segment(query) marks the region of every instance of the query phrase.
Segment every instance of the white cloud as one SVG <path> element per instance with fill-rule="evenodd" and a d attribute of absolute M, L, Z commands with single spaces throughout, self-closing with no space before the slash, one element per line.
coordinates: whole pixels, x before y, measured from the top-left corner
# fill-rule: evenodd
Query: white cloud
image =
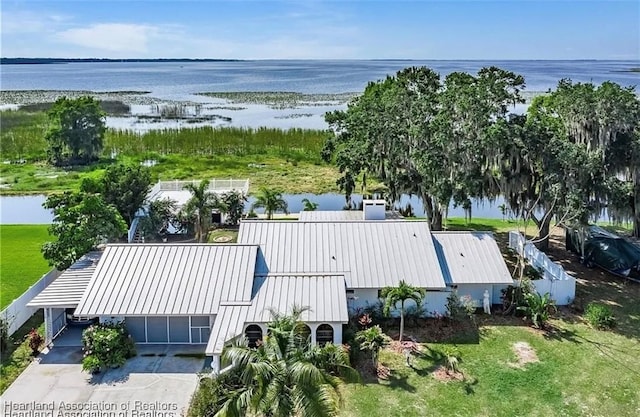
<path fill-rule="evenodd" d="M 57 25 L 66 21 L 69 17 L 58 14 L 54 14 L 38 13 L 30 11 L 19 11 L 3 10 L 1 14 L 1 30 L 3 35 L 12 34 L 39 33 L 54 30 Z"/>
<path fill-rule="evenodd" d="M 85 27 L 68 29 L 57 33 L 56 38 L 61 41 L 96 50 L 103 53 L 106 51 L 121 54 L 132 53 L 147 54 L 150 40 L 158 35 L 159 31 L 157 27 L 148 25 L 144 25 L 120 23 L 100 23 Z"/>

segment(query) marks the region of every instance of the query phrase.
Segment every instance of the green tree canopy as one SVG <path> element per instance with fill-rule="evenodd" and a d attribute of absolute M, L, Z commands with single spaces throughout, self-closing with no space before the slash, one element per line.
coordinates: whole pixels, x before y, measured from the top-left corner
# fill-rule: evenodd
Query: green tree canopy
<path fill-rule="evenodd" d="M 335 134 L 326 142 L 322 158 L 335 161 L 342 175 L 338 182 L 339 187 L 345 192 L 348 205 L 358 177 L 366 188 L 367 178 L 372 176 L 382 181 L 388 190 L 390 200 L 398 200 L 402 193 L 418 195 L 422 199 L 425 212 L 434 230 L 440 230 L 450 201 L 470 209 L 470 197 L 493 196 L 497 191 L 491 167 L 497 155 L 492 136 L 488 134 L 495 122 L 506 119 L 508 106 L 522 101 L 520 91 L 524 84 L 523 77 L 494 67 L 481 69 L 476 76 L 458 72 L 450 74 L 442 81 L 437 73 L 424 67 L 400 70 L 396 75 L 368 85 L 363 94 L 349 103 L 347 110 L 330 112 L 324 117 Z"/>
<path fill-rule="evenodd" d="M 62 97 L 57 100 L 48 112 L 49 126 L 45 136 L 48 146 L 48 153 L 50 161 L 56 165 L 69 164 L 86 164 L 98 159 L 102 151 L 104 135 L 106 130 L 105 123 L 105 114 L 101 109 L 99 103 L 90 96 L 73 99 Z"/>
<path fill-rule="evenodd" d="M 381 292 L 381 296 L 384 300 L 383 313 L 388 316 L 390 313 L 391 309 L 398 309 L 400 313 L 400 326 L 399 341 L 402 341 L 404 329 L 404 324 L 405 302 L 412 299 L 416 304 L 418 309 L 424 308 L 422 304 L 425 298 L 426 294 L 424 289 L 412 286 L 403 280 L 402 279 L 397 287 L 385 287 Z M 397 304 L 400 303 L 399 310 Z"/>
<path fill-rule="evenodd" d="M 137 211 L 142 207 L 151 188 L 151 174 L 149 168 L 136 164 L 125 164 L 120 163 L 108 166 L 101 181 L 100 191 L 106 202 L 116 207 L 129 226 L 131 224 Z"/>
<path fill-rule="evenodd" d="M 275 212 L 279 211 L 283 211 L 284 213 L 288 213 L 288 204 L 282 197 L 282 193 L 280 190 L 265 188 L 261 188 L 256 196 L 256 199 L 252 205 L 252 210 L 256 208 L 264 208 L 266 214 L 268 219 L 272 219 Z"/>
<path fill-rule="evenodd" d="M 305 199 L 302 199 L 303 207 L 303 211 L 314 211 L 318 209 L 319 204 L 315 202 L 313 202 L 307 198 L 303 198 Z"/>
<path fill-rule="evenodd" d="M 105 202 L 99 194 L 94 194 L 65 192 L 65 194 L 49 196 L 44 204 L 44 208 L 53 210 L 54 218 L 49 231 L 57 240 L 43 244 L 42 251 L 44 256 L 50 264 L 60 270 L 66 269 L 100 243 L 107 240 L 121 237 L 127 231 L 126 224 L 116 209 Z"/>
<path fill-rule="evenodd" d="M 212 209 L 223 207 L 218 195 L 209 191 L 209 180 L 202 180 L 199 184 L 189 183 L 183 187 L 191 193 L 191 197 L 182 209 L 188 218 L 195 218 L 195 236 L 197 241 L 202 242 L 205 238 L 211 222 Z"/>
<path fill-rule="evenodd" d="M 638 130 L 640 123 L 640 102 L 632 89 L 625 89 L 614 83 L 606 82 L 597 87 L 592 84 L 573 83 L 568 80 L 561 80 L 556 90 L 547 95 L 536 97 L 529 107 L 526 117 L 512 117 L 509 122 L 495 124 L 493 132 L 503 152 L 499 160 L 500 187 L 513 213 L 533 219 L 539 229 L 540 246 L 544 248 L 548 245 L 549 226 L 552 221 L 588 223 L 589 219 L 600 215 L 602 208 L 607 207 L 611 216 L 626 219 L 637 218 L 639 204 L 634 204 L 634 199 L 640 200 L 640 186 L 633 188 L 638 182 L 639 151 Z"/>
<path fill-rule="evenodd" d="M 247 201 L 245 194 L 239 191 L 230 191 L 223 194 L 220 199 L 221 209 L 226 215 L 226 224 L 236 226 L 244 214 L 244 205 Z"/>

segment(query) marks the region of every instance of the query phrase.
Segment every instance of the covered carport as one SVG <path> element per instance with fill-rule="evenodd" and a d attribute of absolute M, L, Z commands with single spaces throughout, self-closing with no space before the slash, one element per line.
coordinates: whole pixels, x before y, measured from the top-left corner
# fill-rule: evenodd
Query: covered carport
<path fill-rule="evenodd" d="M 95 251 L 87 254 L 67 269 L 57 278 L 26 305 L 29 307 L 42 308 L 44 312 L 45 332 L 45 344 L 50 344 L 66 327 L 69 321 L 67 317 L 67 309 L 75 309 L 79 303 L 95 271 L 103 251 Z M 70 337 L 82 333 L 77 331 L 68 331 Z"/>

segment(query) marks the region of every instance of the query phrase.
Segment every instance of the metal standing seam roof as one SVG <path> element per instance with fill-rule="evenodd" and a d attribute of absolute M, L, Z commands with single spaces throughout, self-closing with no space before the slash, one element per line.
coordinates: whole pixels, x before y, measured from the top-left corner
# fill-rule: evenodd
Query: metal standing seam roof
<path fill-rule="evenodd" d="M 316 221 L 320 222 L 343 221 L 364 221 L 364 215 L 363 211 L 348 210 L 330 211 L 317 210 L 315 211 L 300 211 L 298 221 Z M 397 211 L 385 211 L 385 220 L 395 220 L 402 219 L 402 217 Z"/>
<path fill-rule="evenodd" d="M 240 243 L 260 245 L 256 267 L 256 275 L 274 274 L 317 273 L 327 274 L 336 273 L 345 273 L 347 288 L 383 288 L 387 286 L 396 286 L 401 279 L 421 288 L 445 289 L 445 282 L 427 222 L 402 221 L 370 221 L 316 222 L 294 221 L 254 221 L 241 223 L 238 239 Z"/>
<path fill-rule="evenodd" d="M 102 255 L 101 250 L 88 253 L 81 258 L 64 271 L 51 283 L 27 304 L 28 307 L 48 307 L 69 308 L 76 307 L 80 301 L 89 283 L 99 261 Z"/>
<path fill-rule="evenodd" d="M 450 284 L 512 284 L 513 280 L 504 260 L 503 256 L 491 232 L 434 232 L 433 237 L 437 253 L 441 263 L 446 282 Z"/>
<path fill-rule="evenodd" d="M 256 245 L 176 244 L 122 244 L 107 246 L 96 271 L 76 310 L 75 315 L 207 315 L 216 314 L 221 300 L 250 301 L 257 250 Z"/>
<path fill-rule="evenodd" d="M 279 275 L 259 276 L 255 277 L 253 291 L 254 295 L 250 303 L 234 301 L 222 301 L 219 309 L 206 350 L 207 354 L 220 354 L 226 341 L 242 334 L 245 324 L 250 323 L 268 323 L 271 319 L 270 309 L 283 313 L 289 312 L 294 305 L 310 308 L 302 313 L 301 320 L 305 322 L 335 322 L 346 323 L 348 319 L 345 280 L 344 275 L 326 275 L 310 274 L 308 275 Z"/>

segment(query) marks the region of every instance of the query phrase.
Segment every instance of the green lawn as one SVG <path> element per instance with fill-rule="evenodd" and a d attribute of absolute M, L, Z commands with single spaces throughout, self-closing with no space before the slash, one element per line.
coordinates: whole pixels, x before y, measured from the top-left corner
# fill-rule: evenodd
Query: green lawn
<path fill-rule="evenodd" d="M 392 369 L 389 380 L 367 380 L 361 384 L 348 384 L 344 391 L 345 404 L 341 415 L 346 417 L 409 416 L 577 416 L 594 415 L 631 416 L 640 415 L 640 361 L 640 285 L 614 277 L 598 269 L 588 269 L 564 249 L 562 232 L 552 234 L 548 255 L 577 277 L 576 305 L 583 307 L 593 301 L 609 305 L 618 320 L 618 326 L 612 331 L 595 330 L 585 324 L 580 314 L 564 306 L 552 322 L 554 330 L 544 333 L 525 326 L 521 319 L 479 316 L 479 331 L 474 335 L 467 335 L 465 343 L 435 343 L 428 333 L 421 336 L 423 354 L 416 358 L 412 368 L 405 366 L 403 356 L 386 349 L 381 355 L 381 362 Z M 466 377 L 466 381 L 444 382 L 436 380 L 432 374 L 435 367 L 443 363 L 442 353 L 454 346 L 461 354 L 461 368 Z M 503 225 L 502 220 L 473 219 L 474 225 L 463 226 L 464 219 L 453 219 L 448 223 L 458 228 L 493 230 L 499 243 L 504 244 L 507 230 L 513 229 L 513 224 Z M 539 362 L 527 364 L 522 368 L 512 367 L 517 358 L 512 346 L 517 342 L 527 342 L 537 354 Z M 389 333 L 398 333 L 394 327 Z"/>
<path fill-rule="evenodd" d="M 479 343 L 455 344 L 462 357 L 461 367 L 467 381 L 445 382 L 436 380 L 432 375 L 435 366 L 442 363 L 441 353 L 454 344 L 434 343 L 424 344 L 423 356 L 415 359 L 412 369 L 406 366 L 401 355 L 385 350 L 381 356 L 381 362 L 392 369 L 390 379 L 346 386 L 344 416 L 512 416 L 516 415 L 537 416 L 565 415 L 570 416 L 597 415 L 636 416 L 640 406 L 640 394 L 637 388 L 640 381 L 640 364 L 636 361 L 640 350 L 637 340 L 613 333 L 593 330 L 582 324 L 573 324 L 562 321 L 554 321 L 559 330 L 555 334 L 547 335 L 534 332 L 527 327 L 512 325 L 487 325 L 480 328 Z M 517 359 L 512 346 L 517 342 L 527 342 L 536 352 L 539 362 L 527 364 L 523 368 L 513 367 Z"/>
<path fill-rule="evenodd" d="M 48 231 L 48 225 L 0 225 L 0 309 L 5 307 L 24 292 L 27 288 L 38 280 L 43 274 L 47 272 L 50 268 L 40 252 L 41 244 L 50 239 Z"/>
<path fill-rule="evenodd" d="M 228 228 L 223 227 L 212 230 L 210 233 L 209 231 L 208 239 L 208 243 L 217 243 L 221 244 L 236 243 L 238 235 L 238 228 Z"/>

